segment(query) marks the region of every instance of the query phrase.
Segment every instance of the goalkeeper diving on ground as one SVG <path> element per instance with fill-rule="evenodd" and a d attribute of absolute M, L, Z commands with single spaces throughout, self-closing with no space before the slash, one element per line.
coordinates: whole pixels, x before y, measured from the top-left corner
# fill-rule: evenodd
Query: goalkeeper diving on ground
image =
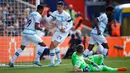
<path fill-rule="evenodd" d="M 127 67 L 123 67 L 117 68 L 108 67 L 107 65 L 102 65 L 104 58 L 104 56 L 100 54 L 99 55 L 95 55 L 89 56 L 86 58 L 85 58 L 81 55 L 83 55 L 84 48 L 83 45 L 79 44 L 76 48 L 76 53 L 75 51 L 72 55 L 72 59 L 73 71 L 76 72 L 97 72 L 106 71 L 113 72 L 122 71 L 126 71 L 127 69 Z"/>

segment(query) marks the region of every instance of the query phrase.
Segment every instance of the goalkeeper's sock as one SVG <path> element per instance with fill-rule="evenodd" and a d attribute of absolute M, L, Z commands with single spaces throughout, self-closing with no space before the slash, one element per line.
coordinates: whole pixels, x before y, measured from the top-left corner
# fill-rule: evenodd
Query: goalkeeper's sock
<path fill-rule="evenodd" d="M 11 62 L 14 63 L 15 61 L 16 60 L 23 50 L 20 48 L 15 52 L 15 54 Z"/>
<path fill-rule="evenodd" d="M 127 67 L 121 67 L 123 68 L 118 68 L 118 71 L 126 71 L 127 69 Z"/>
<path fill-rule="evenodd" d="M 50 59 L 52 64 L 56 63 L 54 61 L 55 52 L 55 49 L 51 50 L 50 51 Z"/>
<path fill-rule="evenodd" d="M 60 50 L 57 46 L 57 48 L 55 48 L 56 56 L 57 56 L 57 60 L 61 61 L 60 54 Z"/>
<path fill-rule="evenodd" d="M 35 60 L 36 61 L 40 62 L 38 61 L 40 61 L 40 57 L 45 49 L 47 47 L 43 47 L 39 45 L 37 45 L 37 50 L 38 48 L 37 54 Z"/>

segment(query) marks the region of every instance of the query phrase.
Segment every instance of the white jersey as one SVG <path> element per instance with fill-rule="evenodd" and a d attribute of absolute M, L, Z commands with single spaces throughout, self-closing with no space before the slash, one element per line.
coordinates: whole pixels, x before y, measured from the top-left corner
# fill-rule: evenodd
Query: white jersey
<path fill-rule="evenodd" d="M 61 44 L 65 39 L 68 36 L 69 32 L 73 25 L 73 22 L 70 16 L 66 11 L 63 11 L 60 15 L 59 12 L 57 10 L 52 13 L 53 17 L 51 16 L 49 18 L 45 16 L 44 19 L 49 23 L 49 22 L 53 21 L 54 18 L 53 17 L 56 17 L 56 20 L 54 20 L 54 21 L 57 21 L 58 20 L 58 23 L 55 24 L 58 24 L 58 27 L 55 33 L 54 33 L 54 35 L 52 36 L 52 41 L 55 41 L 55 40 Z M 65 29 L 65 33 L 64 33 L 60 31 L 60 26 L 63 25 L 63 28 Z"/>
<path fill-rule="evenodd" d="M 98 26 L 101 33 L 102 34 L 103 34 L 107 25 L 108 21 L 107 15 L 104 13 L 102 14 L 98 17 L 97 16 L 98 22 Z M 97 34 L 97 28 L 95 27 L 91 32 L 91 34 Z"/>
<path fill-rule="evenodd" d="M 33 12 L 29 14 L 31 15 L 28 16 L 28 20 L 27 23 L 24 28 L 23 34 L 35 34 L 36 32 L 35 28 L 35 24 L 38 23 L 39 24 L 42 18 L 42 16 L 37 12 Z"/>
<path fill-rule="evenodd" d="M 70 16 L 67 12 L 63 10 L 63 11 L 60 15 L 59 12 L 57 10 L 55 11 L 51 14 L 55 17 L 56 17 L 57 20 L 62 23 L 65 30 L 65 32 L 67 32 L 72 28 L 73 24 L 73 23 Z M 47 20 L 51 21 L 52 19 L 53 21 L 53 17 L 51 15 Z M 57 30 L 58 32 L 61 26 L 60 22 L 59 24 L 58 22 L 58 28 Z M 46 18 L 45 17 L 45 19 L 46 19 Z"/>

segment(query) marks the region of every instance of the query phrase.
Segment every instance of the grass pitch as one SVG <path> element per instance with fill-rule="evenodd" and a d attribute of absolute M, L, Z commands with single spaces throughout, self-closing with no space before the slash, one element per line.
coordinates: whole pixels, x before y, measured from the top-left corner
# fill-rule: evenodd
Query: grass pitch
<path fill-rule="evenodd" d="M 7 65 L 6 67 L 0 66 L 0 73 L 76 73 L 74 72 L 72 72 L 72 67 L 73 69 L 71 62 L 71 60 L 69 59 L 63 59 L 62 64 L 58 66 L 54 67 L 47 67 L 47 63 L 48 65 L 50 61 L 47 60 L 41 61 L 43 65 L 42 67 L 32 66 L 16 66 L 13 68 L 9 68 Z M 107 66 L 114 67 L 126 67 L 129 69 L 127 71 L 123 72 L 95 72 L 98 73 L 130 73 L 130 57 L 124 57 L 122 58 L 106 58 L 104 62 Z M 76 72 L 78 73 L 84 73 L 82 72 Z M 94 72 L 88 72 L 91 73 L 96 73 Z"/>

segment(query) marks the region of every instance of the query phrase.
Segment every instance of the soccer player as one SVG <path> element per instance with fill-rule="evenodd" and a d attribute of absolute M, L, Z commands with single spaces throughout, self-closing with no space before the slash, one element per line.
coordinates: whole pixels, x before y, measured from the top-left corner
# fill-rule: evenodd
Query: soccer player
<path fill-rule="evenodd" d="M 38 5 L 37 7 L 37 11 L 35 12 L 30 13 L 30 15 L 28 17 L 28 21 L 24 28 L 23 34 L 22 37 L 22 43 L 19 49 L 16 51 L 14 56 L 12 60 L 9 64 L 10 67 L 14 67 L 14 63 L 15 61 L 21 53 L 25 48 L 25 47 L 29 45 L 30 42 L 32 42 L 38 45 L 38 47 L 37 45 L 38 50 L 35 61 L 34 60 L 34 64 L 39 65 L 37 66 L 42 66 L 42 64 L 41 64 L 39 59 L 40 57 L 40 56 L 44 50 L 46 46 L 46 45 L 40 37 L 36 34 L 36 30 L 44 31 L 44 29 L 42 29 L 39 25 L 42 18 L 41 14 L 43 10 L 44 7 L 42 5 Z"/>
<path fill-rule="evenodd" d="M 83 54 L 85 56 L 92 55 L 93 53 L 92 48 L 93 50 L 94 44 L 96 44 L 97 43 L 102 45 L 104 49 L 103 49 L 102 53 L 104 56 L 105 58 L 107 56 L 109 47 L 106 39 L 103 35 L 105 29 L 108 23 L 108 17 L 106 16 L 109 16 L 113 14 L 113 7 L 112 6 L 108 6 L 107 8 L 106 6 L 106 13 L 101 14 L 100 16 L 95 19 L 95 25 L 96 27 L 91 31 L 89 44 L 88 49 L 85 50 Z"/>
<path fill-rule="evenodd" d="M 73 71 L 76 72 L 90 72 L 105 71 L 110 71 L 114 72 L 119 71 L 125 71 L 128 69 L 126 67 L 118 68 L 112 68 L 105 65 L 102 65 L 104 58 L 102 54 L 98 55 L 88 56 L 88 58 L 84 58 L 82 54 L 83 54 L 84 49 L 83 45 L 79 44 L 76 48 L 76 52 L 73 53 L 72 57 Z"/>
<path fill-rule="evenodd" d="M 47 22 L 49 23 L 53 21 L 57 21 L 54 23 L 57 25 L 57 29 L 53 36 L 52 35 L 52 40 L 49 48 L 50 50 L 50 55 L 51 63 L 47 66 L 55 66 L 60 64 L 61 63 L 60 52 L 60 48 L 59 50 L 58 45 L 62 43 L 68 35 L 69 34 L 69 30 L 72 28 L 73 24 L 73 22 L 70 16 L 67 12 L 63 10 L 64 6 L 64 3 L 62 1 L 58 1 L 57 4 L 57 10 L 52 13 L 49 17 L 46 16 L 44 17 Z M 54 56 L 56 52 L 57 60 L 55 64 Z"/>

